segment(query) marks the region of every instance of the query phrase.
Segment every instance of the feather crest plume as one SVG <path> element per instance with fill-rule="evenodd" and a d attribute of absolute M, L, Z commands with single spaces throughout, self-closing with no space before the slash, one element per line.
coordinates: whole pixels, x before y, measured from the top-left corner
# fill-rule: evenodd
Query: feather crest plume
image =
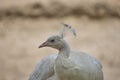
<path fill-rule="evenodd" d="M 73 29 L 70 25 L 63 23 L 61 23 L 62 27 L 62 29 L 60 31 L 60 35 L 63 39 L 65 35 L 68 31 L 69 32 L 72 33 L 74 37 L 75 36 L 76 38 L 76 33 L 75 29 Z"/>

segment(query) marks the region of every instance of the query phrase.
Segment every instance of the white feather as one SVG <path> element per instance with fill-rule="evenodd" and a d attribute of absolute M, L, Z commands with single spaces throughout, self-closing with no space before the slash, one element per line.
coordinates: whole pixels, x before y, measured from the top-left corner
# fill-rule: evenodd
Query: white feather
<path fill-rule="evenodd" d="M 70 25 L 63 23 L 61 23 L 62 27 L 61 31 L 60 29 L 60 34 L 64 39 L 65 34 L 68 32 L 72 33 L 76 38 L 76 33 L 75 29 L 73 29 Z"/>

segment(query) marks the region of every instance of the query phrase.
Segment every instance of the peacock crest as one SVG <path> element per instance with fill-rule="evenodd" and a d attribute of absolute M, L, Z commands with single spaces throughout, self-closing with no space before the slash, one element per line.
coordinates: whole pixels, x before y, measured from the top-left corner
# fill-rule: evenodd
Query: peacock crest
<path fill-rule="evenodd" d="M 62 38 L 64 38 L 67 32 L 69 32 L 73 34 L 73 36 L 77 37 L 76 36 L 76 32 L 75 29 L 74 29 L 69 25 L 62 22 L 62 24 L 61 22 L 62 27 L 59 33 Z"/>

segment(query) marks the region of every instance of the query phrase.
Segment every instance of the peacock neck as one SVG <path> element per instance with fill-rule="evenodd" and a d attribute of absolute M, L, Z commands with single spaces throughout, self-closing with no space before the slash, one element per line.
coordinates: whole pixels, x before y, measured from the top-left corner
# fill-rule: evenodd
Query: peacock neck
<path fill-rule="evenodd" d="M 59 57 L 68 58 L 70 55 L 70 49 L 69 45 L 65 42 L 62 47 L 59 51 L 59 56 L 58 54 Z"/>

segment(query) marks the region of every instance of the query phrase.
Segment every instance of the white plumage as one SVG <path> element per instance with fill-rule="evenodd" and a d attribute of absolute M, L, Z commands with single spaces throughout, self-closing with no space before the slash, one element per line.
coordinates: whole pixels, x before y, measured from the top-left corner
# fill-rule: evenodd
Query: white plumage
<path fill-rule="evenodd" d="M 54 55 L 49 55 L 45 57 L 40 61 L 36 64 L 35 68 L 31 74 L 30 73 L 29 80 L 55 80 L 54 71 L 54 63 L 57 56 L 57 54 L 52 54 Z"/>
<path fill-rule="evenodd" d="M 59 51 L 58 55 L 54 54 L 50 55 L 46 57 L 38 63 L 35 69 L 31 75 L 30 74 L 29 80 L 103 80 L 103 76 L 102 67 L 100 63 L 101 62 L 99 62 L 93 57 L 83 52 L 71 51 L 70 47 L 67 42 L 63 39 L 64 37 L 64 29 L 62 34 L 62 31 L 61 34 L 52 36 L 47 39 L 48 40 L 43 43 L 43 44 L 39 46 L 39 48 L 46 47 L 50 47 L 58 50 Z M 70 27 L 68 27 L 71 32 L 75 35 L 76 34 L 74 30 Z M 69 25 L 64 24 L 66 25 L 63 24 L 65 27 Z M 67 28 L 62 28 L 65 29 Z"/>

